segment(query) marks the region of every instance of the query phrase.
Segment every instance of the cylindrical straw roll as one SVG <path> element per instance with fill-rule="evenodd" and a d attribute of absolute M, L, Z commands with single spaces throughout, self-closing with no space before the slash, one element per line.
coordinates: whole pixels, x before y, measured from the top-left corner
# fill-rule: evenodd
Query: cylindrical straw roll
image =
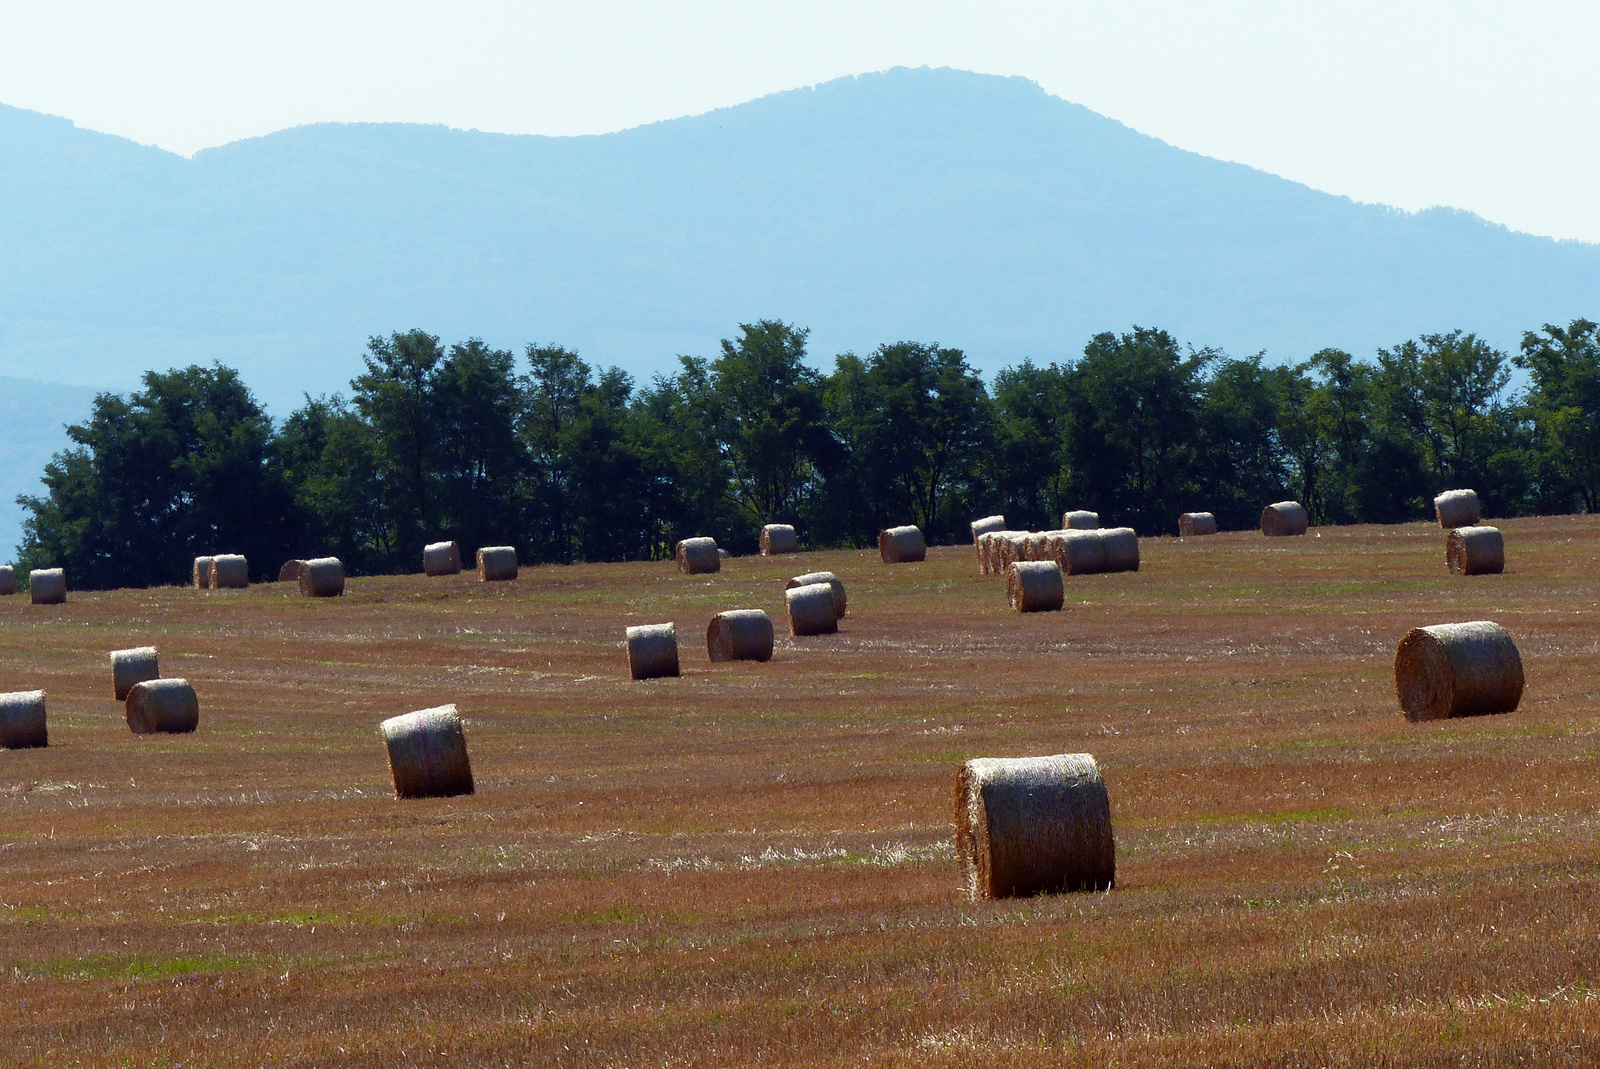
<path fill-rule="evenodd" d="M 1447 537 L 1447 564 L 1451 573 L 1460 575 L 1501 574 L 1504 569 L 1504 542 L 1501 532 L 1493 526 L 1471 526 L 1453 529 Z"/>
<path fill-rule="evenodd" d="M 974 900 L 1087 890 L 1110 890 L 1115 882 L 1115 847 L 1108 793 L 1092 754 L 1063 754 L 1030 758 L 982 758 L 966 761 L 957 773 L 954 795 L 954 817 L 956 848 L 968 894 Z"/>
<path fill-rule="evenodd" d="M 1137 535 L 1133 529 L 1125 528 L 1103 529 L 1096 532 L 1105 549 L 1104 571 L 1109 572 L 1138 571 L 1140 564 L 1140 551 Z"/>
<path fill-rule="evenodd" d="M 679 571 L 685 574 L 703 574 L 720 572 L 722 558 L 714 538 L 702 536 L 679 541 L 676 548 L 676 557 Z"/>
<path fill-rule="evenodd" d="M 786 588 L 785 593 L 786 608 L 792 636 L 804 636 L 836 633 L 838 629 L 838 618 L 835 608 L 834 590 L 830 583 L 822 582 L 803 586 Z"/>
<path fill-rule="evenodd" d="M 1064 573 L 1070 575 L 1092 574 L 1105 571 L 1106 565 L 1106 544 L 1095 530 L 1069 530 L 1062 533 L 1054 542 L 1057 559 Z"/>
<path fill-rule="evenodd" d="M 677 677 L 681 674 L 674 622 L 660 624 L 629 626 L 626 630 L 629 669 L 631 679 L 638 680 L 665 677 Z"/>
<path fill-rule="evenodd" d="M 310 597 L 330 597 L 342 595 L 345 588 L 344 566 L 338 558 L 328 557 L 300 561 L 298 579 L 300 594 Z"/>
<path fill-rule="evenodd" d="M 199 713 L 197 696 L 192 686 L 184 679 L 154 679 L 135 684 L 129 691 L 125 700 L 126 723 L 134 734 L 171 733 L 179 734 L 193 732 L 197 728 Z"/>
<path fill-rule="evenodd" d="M 749 660 L 764 662 L 771 658 L 775 640 L 773 626 L 765 611 L 757 609 L 724 611 L 711 618 L 707 630 L 707 644 L 709 659 L 714 662 Z"/>
<path fill-rule="evenodd" d="M 1508 631 L 1489 620 L 1415 628 L 1406 634 L 1398 644 L 1394 666 L 1397 697 L 1408 720 L 1417 721 L 1514 711 L 1525 687 L 1521 657 Z"/>
<path fill-rule="evenodd" d="M 16 594 L 18 589 L 15 573 L 14 566 L 10 565 L 2 565 L 0 569 L 0 596 L 8 596 Z"/>
<path fill-rule="evenodd" d="M 241 555 L 228 554 L 213 556 L 210 577 L 211 589 L 236 588 L 247 588 L 249 584 L 249 574 L 247 558 Z"/>
<path fill-rule="evenodd" d="M 836 574 L 830 571 L 820 571 L 793 577 L 786 582 L 786 589 L 824 583 L 828 584 L 832 592 L 832 598 L 836 618 L 841 619 L 847 615 L 847 600 L 845 586 Z"/>
<path fill-rule="evenodd" d="M 768 524 L 762 528 L 759 540 L 761 554 L 766 556 L 799 552 L 800 544 L 796 530 L 792 525 Z"/>
<path fill-rule="evenodd" d="M 192 575 L 193 585 L 196 589 L 208 589 L 211 585 L 211 575 L 214 558 L 210 556 L 198 556 L 194 558 Z"/>
<path fill-rule="evenodd" d="M 970 526 L 974 543 L 976 545 L 981 535 L 1006 529 L 1005 516 L 997 514 L 985 517 L 971 522 Z"/>
<path fill-rule="evenodd" d="M 883 530 L 879 536 L 880 559 L 885 563 L 903 563 L 924 561 L 926 556 L 926 543 L 922 532 L 915 526 L 901 526 Z"/>
<path fill-rule="evenodd" d="M 1478 525 L 1481 520 L 1481 508 L 1479 498 L 1475 491 L 1470 489 L 1458 489 L 1443 492 L 1434 498 L 1437 518 L 1441 527 L 1447 530 Z"/>
<path fill-rule="evenodd" d="M 63 604 L 67 599 L 66 583 L 63 569 L 36 569 L 31 572 L 29 582 L 31 603 L 35 605 L 44 605 Z"/>
<path fill-rule="evenodd" d="M 1052 560 L 1020 562 L 1012 564 L 1007 573 L 1007 596 L 1010 606 L 1019 612 L 1057 611 L 1064 605 L 1064 585 L 1060 565 Z"/>
<path fill-rule="evenodd" d="M 1217 522 L 1214 515 L 1208 512 L 1184 513 L 1180 515 L 1178 523 L 1180 537 L 1191 537 L 1215 534 L 1218 530 Z"/>
<path fill-rule="evenodd" d="M 1085 510 L 1076 510 L 1063 513 L 1062 528 L 1072 530 L 1092 530 L 1101 527 L 1099 513 Z"/>
<path fill-rule="evenodd" d="M 1283 501 L 1267 506 L 1263 511 L 1261 519 L 1261 530 L 1264 536 L 1303 536 L 1308 530 L 1308 515 L 1306 509 L 1297 501 Z"/>
<path fill-rule="evenodd" d="M 477 575 L 479 580 L 483 582 L 514 581 L 519 577 L 519 566 L 515 548 L 510 546 L 481 547 L 477 552 Z"/>
<path fill-rule="evenodd" d="M 110 652 L 110 658 L 113 674 L 115 700 L 125 701 L 132 687 L 140 683 L 160 678 L 158 652 L 155 647 L 141 647 Z"/>
<path fill-rule="evenodd" d="M 22 749 L 48 746 L 45 691 L 28 691 L 0 694 L 0 749 Z"/>
<path fill-rule="evenodd" d="M 462 568 L 459 544 L 455 540 L 426 544 L 424 551 L 424 572 L 429 577 L 460 574 Z"/>
<path fill-rule="evenodd" d="M 462 721 L 454 704 L 399 715 L 385 720 L 379 726 L 385 742 L 396 798 L 444 797 L 475 793 Z"/>
<path fill-rule="evenodd" d="M 301 570 L 307 561 L 300 559 L 292 559 L 282 564 L 277 578 L 277 582 L 298 582 Z"/>

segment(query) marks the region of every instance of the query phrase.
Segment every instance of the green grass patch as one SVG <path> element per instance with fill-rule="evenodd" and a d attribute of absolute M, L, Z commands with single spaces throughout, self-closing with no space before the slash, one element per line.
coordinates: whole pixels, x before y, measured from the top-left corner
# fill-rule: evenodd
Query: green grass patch
<path fill-rule="evenodd" d="M 57 958 L 12 967 L 15 974 L 31 978 L 78 980 L 147 980 L 249 968 L 257 964 L 257 959 L 225 954 L 158 957 L 135 953 L 126 955 L 95 955 Z"/>

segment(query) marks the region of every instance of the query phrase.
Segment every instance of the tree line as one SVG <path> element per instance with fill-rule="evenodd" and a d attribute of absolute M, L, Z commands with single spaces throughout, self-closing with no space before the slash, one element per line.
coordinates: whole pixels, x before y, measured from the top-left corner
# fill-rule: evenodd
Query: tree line
<path fill-rule="evenodd" d="M 1193 348 L 1154 328 L 1095 335 L 1076 361 L 1006 367 L 987 385 L 959 349 L 908 341 L 837 356 L 830 374 L 807 363 L 807 331 L 773 319 L 742 325 L 715 357 L 680 357 L 677 371 L 640 386 L 619 368 L 597 369 L 563 346 L 529 345 L 521 356 L 474 339 L 447 346 L 420 329 L 371 339 L 349 394 L 311 398 L 280 422 L 268 418 L 236 371 L 219 364 L 147 373 L 131 395 L 103 394 L 44 472 L 45 495 L 27 497 L 21 565 L 67 567 L 76 587 L 140 586 L 183 581 L 196 554 L 243 552 L 260 578 L 289 558 L 337 554 L 354 573 L 416 572 L 425 542 L 456 538 L 468 557 L 480 545 L 509 544 L 533 562 L 669 558 L 678 539 L 707 533 L 735 552 L 753 551 L 763 523 L 796 523 L 809 545 L 871 546 L 882 527 L 915 522 L 933 542 L 965 540 L 970 518 L 1001 511 L 1014 528 L 1053 528 L 1066 508 L 1087 508 L 1145 535 L 1174 532 L 1180 511 L 1213 511 L 1224 529 L 1253 527 L 1265 502 L 1297 497 L 1317 523 L 1396 522 L 1429 516 L 1432 495 L 1450 487 L 1475 487 L 1489 515 L 1594 511 L 1600 494 L 1600 327 L 1582 319 L 1529 332 L 1512 356 L 1463 331 L 1425 335 L 1361 359 L 1331 348 L 1293 365 Z M 1510 387 L 1514 367 L 1526 371 L 1526 386 Z"/>

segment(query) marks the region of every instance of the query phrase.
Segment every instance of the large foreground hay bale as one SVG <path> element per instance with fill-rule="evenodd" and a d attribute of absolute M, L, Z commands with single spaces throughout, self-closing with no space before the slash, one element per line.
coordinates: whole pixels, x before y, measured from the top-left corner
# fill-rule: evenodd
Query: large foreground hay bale
<path fill-rule="evenodd" d="M 345 575 L 342 561 L 333 557 L 306 560 L 299 562 L 298 584 L 301 595 L 309 597 L 330 597 L 343 595 L 345 587 Z"/>
<path fill-rule="evenodd" d="M 31 572 L 29 582 L 31 604 L 38 605 L 63 604 L 66 600 L 66 584 L 63 568 L 54 569 L 36 569 Z"/>
<path fill-rule="evenodd" d="M 137 735 L 159 733 L 189 733 L 197 729 L 199 713 L 197 696 L 192 686 L 184 679 L 154 679 L 135 684 L 129 691 L 125 700 L 126 720 L 131 732 Z"/>
<path fill-rule="evenodd" d="M 1504 541 L 1501 533 L 1496 527 L 1479 525 L 1457 528 L 1448 533 L 1446 549 L 1447 564 L 1451 573 L 1460 575 L 1499 574 L 1504 571 Z"/>
<path fill-rule="evenodd" d="M 132 687 L 140 683 L 160 678 L 158 652 L 155 647 L 141 647 L 110 652 L 115 700 L 125 701 Z"/>
<path fill-rule="evenodd" d="M 676 559 L 679 571 L 685 574 L 702 574 L 720 572 L 722 557 L 714 538 L 702 536 L 682 540 L 677 543 L 676 552 Z"/>
<path fill-rule="evenodd" d="M 773 626 L 765 611 L 757 609 L 725 611 L 714 616 L 708 624 L 706 639 L 709 657 L 712 662 L 747 660 L 765 662 L 771 658 L 775 641 Z"/>
<path fill-rule="evenodd" d="M 1261 530 L 1264 536 L 1303 536 L 1308 530 L 1308 515 L 1306 509 L 1297 501 L 1283 501 L 1268 506 L 1263 510 L 1261 518 Z"/>
<path fill-rule="evenodd" d="M 1397 647 L 1394 666 L 1396 689 L 1400 705 L 1408 720 L 1417 721 L 1514 711 L 1525 686 L 1521 658 L 1509 632 L 1489 620 L 1415 628 L 1404 636 Z"/>
<path fill-rule="evenodd" d="M 18 589 L 15 573 L 14 566 L 10 565 L 2 565 L 0 569 L 0 596 L 8 596 L 16 594 Z"/>
<path fill-rule="evenodd" d="M 785 588 L 786 609 L 792 636 L 803 636 L 835 633 L 838 629 L 838 617 L 835 607 L 834 589 L 831 584 L 823 582 L 801 586 Z"/>
<path fill-rule="evenodd" d="M 1115 849 L 1108 793 L 1092 754 L 1065 754 L 1030 758 L 977 758 L 964 763 L 955 777 L 954 816 L 956 847 L 968 894 L 974 900 L 1087 890 L 1110 890 L 1115 880 Z"/>
<path fill-rule="evenodd" d="M 228 554 L 213 557 L 209 584 L 212 589 L 236 588 L 247 588 L 249 584 L 249 574 L 247 558 L 241 555 Z"/>
<path fill-rule="evenodd" d="M 674 622 L 660 624 L 628 626 L 626 636 L 630 677 L 634 680 L 680 676 L 680 666 Z"/>
<path fill-rule="evenodd" d="M 1098 513 L 1085 510 L 1076 510 L 1063 513 L 1062 528 L 1070 530 L 1091 530 L 1100 528 L 1100 518 Z"/>
<path fill-rule="evenodd" d="M 1125 528 L 1103 529 L 1096 532 L 1105 550 L 1104 570 L 1108 572 L 1138 571 L 1140 566 L 1140 550 L 1137 536 L 1133 528 Z"/>
<path fill-rule="evenodd" d="M 1068 530 L 1060 533 L 1052 542 L 1057 562 L 1065 574 L 1072 575 L 1092 574 L 1105 571 L 1106 565 L 1106 544 L 1096 530 Z"/>
<path fill-rule="evenodd" d="M 759 540 L 761 554 L 767 556 L 781 554 L 796 553 L 800 551 L 800 544 L 796 530 L 792 525 L 770 524 L 763 526 Z"/>
<path fill-rule="evenodd" d="M 1205 511 L 1197 513 L 1184 513 L 1179 516 L 1178 527 L 1180 537 L 1191 537 L 1217 534 L 1218 528 L 1214 514 Z"/>
<path fill-rule="evenodd" d="M 999 531 L 1007 529 L 1004 515 L 991 515 L 971 522 L 970 526 L 974 544 L 977 544 L 981 536 L 987 533 Z"/>
<path fill-rule="evenodd" d="M 462 721 L 454 704 L 409 713 L 386 719 L 379 726 L 385 742 L 396 798 L 445 797 L 475 793 Z"/>
<path fill-rule="evenodd" d="M 1007 601 L 1013 609 L 1022 613 L 1060 610 L 1064 603 L 1064 586 L 1061 567 L 1056 561 L 1019 561 L 1009 566 L 1006 581 Z"/>
<path fill-rule="evenodd" d="M 1475 491 L 1470 489 L 1458 489 L 1443 492 L 1434 498 L 1437 519 L 1441 527 L 1446 530 L 1477 525 L 1481 519 L 1481 508 L 1479 498 Z"/>
<path fill-rule="evenodd" d="M 926 543 L 922 532 L 915 526 L 901 526 L 883 530 L 879 536 L 880 559 L 885 563 L 903 563 L 924 561 L 926 556 Z"/>
<path fill-rule="evenodd" d="M 793 577 L 786 582 L 786 589 L 807 586 L 819 583 L 827 583 L 831 589 L 835 615 L 838 620 L 847 616 L 847 600 L 845 586 L 836 574 L 830 571 L 820 571 Z"/>
<path fill-rule="evenodd" d="M 0 748 L 9 749 L 48 747 L 45 694 L 42 690 L 0 694 Z"/>
<path fill-rule="evenodd" d="M 479 581 L 484 582 L 515 581 L 519 576 L 519 565 L 515 548 L 510 546 L 481 547 L 477 552 L 476 561 L 476 570 Z"/>
<path fill-rule="evenodd" d="M 430 577 L 460 574 L 462 567 L 459 544 L 455 540 L 426 544 L 424 551 L 424 574 Z"/>
<path fill-rule="evenodd" d="M 195 589 L 208 589 L 211 585 L 211 575 L 214 558 L 210 556 L 198 556 L 194 558 L 192 573 L 192 581 Z"/>
<path fill-rule="evenodd" d="M 302 568 L 307 562 L 303 559 L 292 559 L 281 565 L 276 582 L 297 582 Z"/>

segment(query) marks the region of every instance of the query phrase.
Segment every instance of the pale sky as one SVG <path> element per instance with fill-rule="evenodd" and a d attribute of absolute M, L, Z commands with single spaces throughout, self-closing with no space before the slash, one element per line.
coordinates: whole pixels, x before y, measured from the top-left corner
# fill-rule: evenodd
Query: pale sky
<path fill-rule="evenodd" d="M 1526 232 L 1600 243 L 1600 3 L 1347 2 L 900 3 L 896 2 L 510 3 L 104 3 L 0 0 L 0 103 L 61 115 L 83 126 L 184 153 L 303 123 L 322 121 L 408 121 L 513 133 L 573 134 L 610 131 L 734 104 L 768 93 L 896 65 L 941 66 L 1032 78 L 1046 89 L 1185 149 L 1254 166 L 1331 192 L 1412 209 L 1449 204 Z"/>

